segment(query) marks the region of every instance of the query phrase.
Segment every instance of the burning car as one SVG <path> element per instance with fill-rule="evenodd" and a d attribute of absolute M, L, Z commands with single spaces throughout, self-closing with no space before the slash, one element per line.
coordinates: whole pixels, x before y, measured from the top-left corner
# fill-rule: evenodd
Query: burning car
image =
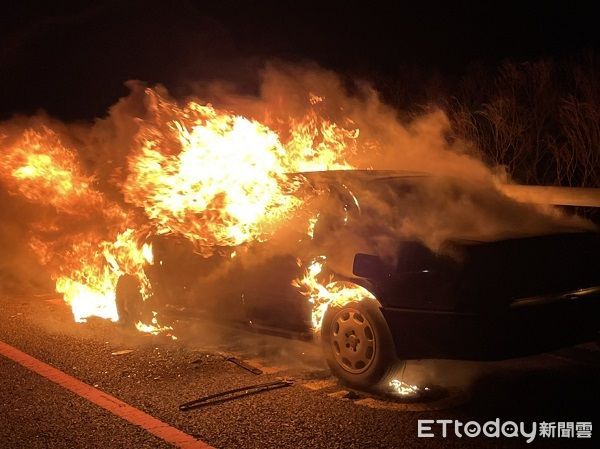
<path fill-rule="evenodd" d="M 443 358 L 479 360 L 509 358 L 596 339 L 600 306 L 600 233 L 543 214 L 504 196 L 495 187 L 470 184 L 460 180 L 425 175 L 421 173 L 353 170 L 292 174 L 299 185 L 313 197 L 309 229 L 288 225 L 283 236 L 231 246 L 219 246 L 209 255 L 199 253 L 190 240 L 173 233 L 149 235 L 145 246 L 150 249 L 144 271 L 153 292 L 146 299 L 138 277 L 122 275 L 117 285 L 116 300 L 121 323 L 131 325 L 146 321 L 153 310 L 202 315 L 260 331 L 311 338 L 319 334 L 328 365 L 343 382 L 356 387 L 368 387 L 380 381 L 398 359 Z"/>

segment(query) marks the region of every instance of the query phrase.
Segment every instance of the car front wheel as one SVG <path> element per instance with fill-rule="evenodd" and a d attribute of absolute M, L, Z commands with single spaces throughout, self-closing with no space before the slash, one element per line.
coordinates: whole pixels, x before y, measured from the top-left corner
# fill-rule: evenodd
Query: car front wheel
<path fill-rule="evenodd" d="M 394 366 L 396 359 L 393 342 L 390 332 L 377 303 L 369 298 L 359 301 L 353 301 L 340 306 L 331 305 L 325 314 L 321 330 L 321 336 L 323 348 L 327 362 L 333 373 L 344 383 L 349 386 L 362 389 L 367 389 L 374 386 L 383 379 Z"/>

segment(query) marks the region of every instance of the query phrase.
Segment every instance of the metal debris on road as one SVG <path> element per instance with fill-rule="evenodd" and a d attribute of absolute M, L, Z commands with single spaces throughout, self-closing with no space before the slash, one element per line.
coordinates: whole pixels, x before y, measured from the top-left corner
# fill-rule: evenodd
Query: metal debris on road
<path fill-rule="evenodd" d="M 115 351 L 110 354 L 113 356 L 118 356 L 128 354 L 134 351 L 131 349 L 125 349 L 123 350 Z"/>
<path fill-rule="evenodd" d="M 231 356 L 227 357 L 225 357 L 225 361 L 226 360 L 233 363 L 250 372 L 256 375 L 260 375 L 264 372 L 260 369 L 255 367 L 235 357 Z"/>
<path fill-rule="evenodd" d="M 283 380 L 253 385 L 229 390 L 222 392 L 209 395 L 197 399 L 180 405 L 179 408 L 182 411 L 187 411 L 192 409 L 220 403 L 259 393 L 293 385 L 293 380 L 289 379 L 283 379 Z"/>

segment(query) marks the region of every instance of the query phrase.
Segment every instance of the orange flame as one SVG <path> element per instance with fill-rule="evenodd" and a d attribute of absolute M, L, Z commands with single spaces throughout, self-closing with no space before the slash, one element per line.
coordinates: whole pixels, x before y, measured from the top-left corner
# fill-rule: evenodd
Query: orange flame
<path fill-rule="evenodd" d="M 392 379 L 388 384 L 392 391 L 396 394 L 403 396 L 417 396 L 420 392 L 420 388 L 416 385 L 412 385 L 400 380 L 396 379 Z M 425 390 L 429 390 L 426 386 Z"/>
<path fill-rule="evenodd" d="M 70 148 L 56 132 L 45 126 L 26 130 L 16 139 L 1 141 L 3 157 L 0 163 L 0 180 L 11 194 L 20 196 L 38 207 L 54 210 L 31 225 L 31 247 L 56 281 L 56 289 L 71 307 L 76 321 L 83 321 L 92 316 L 118 321 L 115 294 L 117 280 L 125 273 L 136 276 L 140 283 L 143 298 L 151 296 L 150 285 L 143 266 L 154 263 L 151 248 L 143 245 L 140 237 L 152 232 L 180 234 L 193 242 L 200 253 L 209 257 L 219 245 L 233 247 L 247 242 L 267 240 L 303 203 L 302 199 L 291 194 L 299 188 L 300 180 L 288 174 L 304 171 L 352 168 L 346 158 L 355 151 L 358 129 L 344 129 L 313 112 L 300 119 L 290 119 L 287 128 L 279 133 L 256 120 L 192 101 L 180 105 L 153 89 L 145 89 L 148 115 L 136 122 L 138 127 L 127 161 L 127 175 L 121 186 L 124 202 L 115 202 L 100 190 L 94 177 L 83 168 L 77 148 Z M 322 315 L 324 304 L 351 295 L 347 287 L 318 287 L 307 279 L 297 283 L 314 289 L 309 296 L 314 303 L 317 315 Z M 139 323 L 138 330 L 149 332 L 165 329 L 154 319 L 152 323 Z M 325 99 L 311 94 L 306 103 L 315 106 Z M 134 207 L 142 207 L 145 219 L 133 212 Z M 310 236 L 314 226 L 314 220 L 306 224 Z M 325 300 L 317 296 L 326 293 L 330 299 Z"/>
<path fill-rule="evenodd" d="M 42 127 L 39 131 L 29 129 L 24 131 L 23 135 L 9 147 L 4 149 L 0 166 L 0 176 L 11 192 L 20 194 L 34 203 L 51 205 L 58 211 L 73 214 L 80 214 L 90 209 L 103 206 L 103 200 L 102 195 L 92 189 L 93 178 L 84 174 L 79 165 L 73 151 L 64 146 L 58 135 L 47 127 Z"/>
<path fill-rule="evenodd" d="M 325 276 L 323 280 L 323 268 L 326 261 L 326 256 L 320 256 L 313 259 L 308 265 L 302 278 L 294 280 L 292 284 L 300 289 L 303 294 L 307 297 L 312 306 L 312 326 L 315 331 L 320 331 L 325 313 L 329 306 L 342 306 L 351 302 L 367 299 L 375 300 L 375 298 L 368 290 L 363 287 L 353 283 L 344 281 L 334 281 L 332 275 Z M 298 261 L 299 266 L 302 266 L 302 262 Z"/>
<path fill-rule="evenodd" d="M 284 145 L 276 132 L 256 121 L 191 101 L 180 107 L 164 98 L 151 88 L 146 93 L 152 106 L 153 118 L 141 124 L 138 136 L 139 146 L 129 158 L 129 176 L 123 188 L 126 201 L 142 207 L 160 232 L 170 232 L 182 234 L 195 243 L 204 255 L 210 255 L 216 246 L 234 246 L 253 240 L 265 240 L 302 202 L 288 193 L 297 189 L 297 182 L 285 175 L 292 172 L 350 167 L 344 158 L 349 143 L 358 136 L 357 131 L 348 131 L 325 121 L 319 123 L 316 116 L 308 116 L 305 121 L 292 124 L 290 140 Z"/>
<path fill-rule="evenodd" d="M 149 284 L 143 271 L 144 257 L 143 248 L 138 248 L 134 229 L 119 230 L 131 219 L 116 203 L 110 201 L 94 187 L 94 179 L 84 173 L 76 157 L 76 152 L 64 145 L 57 133 L 45 127 L 38 130 L 29 129 L 24 131 L 21 137 L 3 149 L 3 156 L 0 166 L 0 178 L 12 194 L 19 194 L 37 207 L 49 207 L 55 210 L 55 215 L 42 214 L 37 222 L 31 224 L 32 233 L 29 245 L 42 264 L 46 265 L 56 283 L 56 290 L 64 295 L 65 302 L 71 306 L 75 321 L 82 322 L 93 315 L 114 321 L 119 319 L 115 301 L 116 284 L 120 275 L 127 273 L 137 276 L 141 283 L 144 296 L 149 295 Z M 88 220 L 95 225 L 82 226 Z M 86 231 L 74 231 L 83 227 Z"/>

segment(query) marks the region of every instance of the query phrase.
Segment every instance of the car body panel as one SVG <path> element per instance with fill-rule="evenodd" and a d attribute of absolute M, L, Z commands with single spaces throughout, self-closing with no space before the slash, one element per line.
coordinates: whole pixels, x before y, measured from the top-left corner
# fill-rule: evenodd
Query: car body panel
<path fill-rule="evenodd" d="M 569 294 L 535 298 L 540 301 L 539 305 L 525 305 L 521 307 L 509 307 L 505 310 L 485 313 L 477 312 L 445 312 L 426 310 L 391 308 L 383 308 L 382 312 L 391 330 L 398 356 L 404 359 L 425 358 L 437 358 L 479 360 L 496 360 L 528 355 L 595 340 L 598 336 L 600 305 L 600 289 L 593 289 L 584 294 L 579 294 L 576 300 L 569 298 Z"/>

